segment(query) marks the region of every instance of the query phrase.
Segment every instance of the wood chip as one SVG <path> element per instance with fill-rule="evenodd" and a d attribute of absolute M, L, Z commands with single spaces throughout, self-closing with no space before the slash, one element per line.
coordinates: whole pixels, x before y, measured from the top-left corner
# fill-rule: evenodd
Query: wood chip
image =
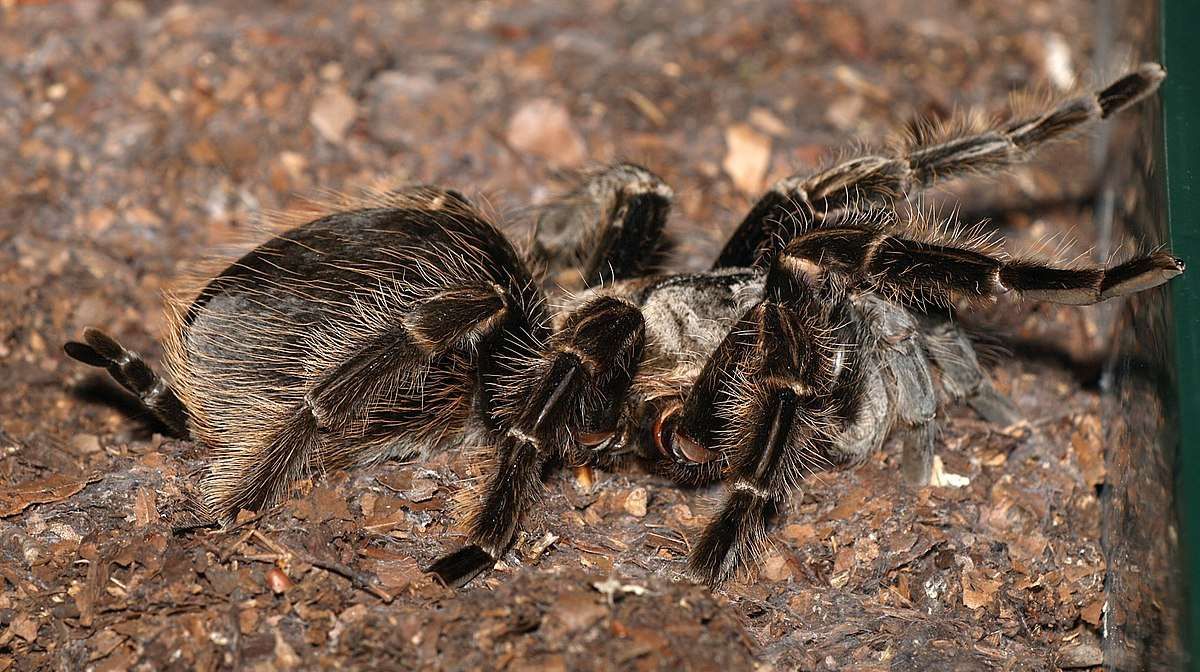
<path fill-rule="evenodd" d="M 735 124 L 728 127 L 725 132 L 726 152 L 722 167 L 739 190 L 748 195 L 757 195 L 762 191 L 764 179 L 769 165 L 771 153 L 771 141 L 769 137 L 759 132 L 747 124 Z"/>
<path fill-rule="evenodd" d="M 89 483 L 98 480 L 94 477 L 84 478 L 73 477 L 57 474 L 46 478 L 0 489 L 0 517 L 7 517 L 20 512 L 32 505 L 60 501 L 77 493 Z"/>
<path fill-rule="evenodd" d="M 323 88 L 314 104 L 310 113 L 309 120 L 324 139 L 337 145 L 344 141 L 346 132 L 354 121 L 358 113 L 358 107 L 356 101 L 340 88 L 335 86 Z"/>
<path fill-rule="evenodd" d="M 538 156 L 560 166 L 580 166 L 587 158 L 587 149 L 583 139 L 574 126 L 567 108 L 555 100 L 540 98 L 526 102 L 518 109 L 509 121 L 507 132 L 507 140 L 515 149 Z"/>
<path fill-rule="evenodd" d="M 266 578 L 267 584 L 271 591 L 276 594 L 281 594 L 287 591 L 291 587 L 292 583 L 288 576 L 280 568 L 272 566 L 266 573 Z"/>
<path fill-rule="evenodd" d="M 639 518 L 643 517 L 647 514 L 648 492 L 644 487 L 638 487 L 631 491 L 626 497 L 624 501 L 623 507 L 626 512 L 631 515 Z"/>

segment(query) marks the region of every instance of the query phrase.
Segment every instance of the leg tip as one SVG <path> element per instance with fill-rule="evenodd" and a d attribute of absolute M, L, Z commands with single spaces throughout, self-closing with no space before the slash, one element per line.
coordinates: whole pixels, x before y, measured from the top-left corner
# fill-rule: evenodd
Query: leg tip
<path fill-rule="evenodd" d="M 1186 269 L 1186 263 L 1181 259 L 1168 255 L 1169 264 L 1173 269 L 1175 276 L 1184 273 Z"/>
<path fill-rule="evenodd" d="M 425 572 L 433 576 L 444 585 L 451 588 L 460 588 L 482 573 L 494 567 L 497 560 L 477 545 L 468 545 L 434 562 Z"/>
<path fill-rule="evenodd" d="M 689 555 L 689 573 L 692 578 L 714 589 L 718 588 L 734 577 L 739 571 L 755 565 L 763 549 L 768 519 L 776 512 L 776 503 L 753 492 L 735 489 L 726 499 L 721 510 L 705 529 Z"/>
<path fill-rule="evenodd" d="M 99 353 L 91 346 L 87 344 L 73 341 L 68 341 L 63 347 L 66 354 L 73 359 L 88 365 L 95 367 L 105 367 L 111 362 Z"/>
<path fill-rule="evenodd" d="M 1165 79 L 1167 73 L 1164 67 L 1160 64 L 1152 62 L 1147 62 L 1139 65 L 1136 71 L 1139 75 L 1155 85 Z"/>
<path fill-rule="evenodd" d="M 119 359 L 126 350 L 116 340 L 101 330 L 91 327 L 86 327 L 83 332 L 84 341 L 96 352 L 100 355 L 112 361 Z"/>
<path fill-rule="evenodd" d="M 1106 118 L 1129 107 L 1154 93 L 1159 87 L 1166 75 L 1165 69 L 1157 63 L 1143 63 L 1131 72 L 1122 77 L 1097 94 L 1098 101 L 1102 110 L 1101 117 Z"/>
<path fill-rule="evenodd" d="M 713 590 L 717 590 L 727 582 L 730 577 L 723 572 L 721 560 L 715 560 L 706 554 L 694 554 L 689 559 L 687 577 L 697 583 L 702 584 Z"/>
<path fill-rule="evenodd" d="M 1157 287 L 1182 274 L 1187 269 L 1184 261 L 1165 252 L 1160 252 L 1148 256 L 1132 260 L 1107 271 L 1100 289 L 1100 300 L 1126 295 Z"/>

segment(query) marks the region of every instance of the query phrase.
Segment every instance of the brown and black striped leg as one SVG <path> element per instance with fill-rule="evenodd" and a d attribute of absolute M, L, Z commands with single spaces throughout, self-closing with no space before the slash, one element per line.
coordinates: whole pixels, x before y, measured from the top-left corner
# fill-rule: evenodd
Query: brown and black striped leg
<path fill-rule="evenodd" d="M 534 241 L 534 254 L 549 265 L 552 278 L 565 287 L 573 287 L 578 281 L 573 275 L 581 276 L 583 286 L 590 287 L 636 276 L 649 270 L 663 253 L 663 232 L 673 195 L 671 189 L 658 177 L 644 168 L 631 164 L 617 164 L 591 174 L 572 192 L 543 209 L 537 220 Z"/>
<path fill-rule="evenodd" d="M 842 227 L 809 231 L 789 243 L 773 261 L 767 274 L 763 301 L 751 309 L 732 330 L 704 368 L 680 414 L 673 441 L 690 455 L 715 455 L 728 465 L 724 471 L 732 491 L 691 552 L 690 567 L 696 577 L 714 586 L 756 558 L 770 518 L 800 478 L 854 456 L 879 437 L 878 419 L 890 417 L 863 397 L 882 386 L 891 391 L 891 409 L 910 431 L 904 470 L 917 482 L 927 481 L 935 434 L 933 385 L 925 355 L 904 312 L 894 311 L 882 315 L 896 324 L 877 331 L 874 350 L 864 355 L 863 343 L 869 341 L 849 307 L 850 289 L 881 294 L 899 303 L 949 302 L 952 297 L 984 300 L 1009 291 L 1040 300 L 1086 304 L 1159 285 L 1183 271 L 1182 261 L 1158 252 L 1106 269 L 1057 269 L 1021 262 L 1011 262 L 981 251 L 907 239 L 873 228 Z M 881 365 L 890 381 L 869 373 L 872 364 Z"/>
<path fill-rule="evenodd" d="M 815 230 L 801 235 L 786 246 L 779 256 L 779 264 L 796 270 L 819 267 L 842 278 L 850 286 L 878 293 L 891 300 L 908 305 L 933 304 L 948 305 L 954 297 L 978 301 L 989 301 L 1010 291 L 1024 299 L 1076 305 L 1086 305 L 1156 287 L 1181 274 L 1186 266 L 1183 261 L 1165 252 L 1150 253 L 1108 268 L 1057 268 L 1037 262 L 1013 260 L 964 244 L 919 241 L 872 228 L 846 226 Z"/>
<path fill-rule="evenodd" d="M 147 365 L 140 355 L 125 348 L 109 335 L 95 328 L 86 328 L 83 334 L 84 342 L 69 341 L 64 347 L 66 353 L 74 359 L 89 365 L 106 369 L 115 381 L 138 398 L 142 404 L 170 429 L 175 436 L 186 439 L 189 435 L 187 410 L 170 385 Z"/>
<path fill-rule="evenodd" d="M 336 369 L 321 375 L 306 397 L 325 429 L 361 420 L 399 394 L 413 391 L 420 386 L 422 371 L 435 358 L 453 350 L 472 358 L 479 345 L 486 341 L 509 315 L 510 298 L 504 288 L 498 285 L 479 284 L 444 290 L 417 304 L 408 315 L 390 330 L 378 334 Z"/>
<path fill-rule="evenodd" d="M 317 374 L 307 394 L 246 468 L 209 472 L 205 490 L 215 494 L 208 507 L 223 519 L 232 519 L 240 509 L 258 510 L 285 496 L 290 485 L 312 467 L 324 463 L 324 441 L 332 432 L 341 435 L 358 428 L 363 432 L 375 416 L 401 404 L 400 399 L 420 395 L 423 375 L 436 357 L 452 350 L 473 358 L 476 346 L 487 338 L 508 315 L 509 298 L 501 286 L 481 284 L 445 290 L 417 303 L 409 313 L 390 330 L 378 334 L 337 367 Z"/>
<path fill-rule="evenodd" d="M 541 491 L 541 469 L 552 457 L 573 457 L 574 436 L 585 429 L 587 418 L 605 416 L 609 405 L 620 402 L 634 375 L 643 346 L 644 320 L 638 308 L 622 300 L 602 296 L 578 308 L 568 319 L 543 352 L 526 361 L 502 359 L 503 373 L 483 380 L 482 385 L 493 388 L 483 397 L 496 406 L 488 415 L 499 420 L 493 432 L 496 443 L 495 455 L 485 481 L 476 493 L 466 520 L 469 545 L 435 562 L 428 570 L 448 586 L 461 586 L 492 566 L 512 545 L 521 520 Z M 502 352 L 503 344 L 498 344 L 493 352 Z"/>
<path fill-rule="evenodd" d="M 1153 93 L 1166 75 L 1161 66 L 1151 63 L 1142 65 L 1100 91 L 1065 101 L 1044 112 L 1004 123 L 984 131 L 961 122 L 924 127 L 902 142 L 893 153 L 854 157 L 810 176 L 794 175 L 779 181 L 758 201 L 727 242 L 713 267 L 749 266 L 768 262 L 792 237 L 836 214 L 856 209 L 887 204 L 897 197 L 914 195 L 940 181 L 967 175 L 992 174 L 1028 159 L 1037 149 L 1082 127 L 1115 114 Z"/>
<path fill-rule="evenodd" d="M 720 509 L 693 546 L 689 559 L 690 570 L 697 579 L 714 586 L 725 583 L 739 568 L 752 564 L 760 554 L 769 522 L 799 482 L 810 473 L 836 466 L 835 440 L 859 416 L 864 378 L 858 362 L 860 331 L 844 303 L 826 301 L 819 275 L 774 266 L 767 278 L 764 300 L 746 313 L 706 365 L 680 413 L 674 439 L 688 454 L 705 455 L 715 452 L 726 465 L 724 472 L 729 491 Z"/>

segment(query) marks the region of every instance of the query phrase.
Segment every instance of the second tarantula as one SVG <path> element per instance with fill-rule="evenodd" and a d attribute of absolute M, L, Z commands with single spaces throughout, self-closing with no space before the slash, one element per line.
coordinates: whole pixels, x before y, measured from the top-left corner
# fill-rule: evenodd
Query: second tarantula
<path fill-rule="evenodd" d="M 551 270 L 578 269 L 586 288 L 553 310 L 531 265 L 496 228 L 456 192 L 420 188 L 311 221 L 267 241 L 216 276 L 179 314 L 166 347 L 170 384 L 113 339 L 92 328 L 65 348 L 70 357 L 106 369 L 176 432 L 196 438 L 211 451 L 210 469 L 201 486 L 208 506 L 219 521 L 275 502 L 301 474 L 462 445 L 487 448 L 484 477 L 471 489 L 465 523 L 469 544 L 429 568 L 447 584 L 460 585 L 489 568 L 511 548 L 523 517 L 539 495 L 544 467 L 552 461 L 613 467 L 634 459 L 682 484 L 726 481 L 729 494 L 692 547 L 688 566 L 695 578 L 715 586 L 754 562 L 770 521 L 800 480 L 817 470 L 860 462 L 896 431 L 904 432 L 904 472 L 914 482 L 928 481 L 940 397 L 967 402 L 988 420 L 1009 423 L 1017 416 L 978 365 L 971 344 L 953 324 L 921 316 L 909 309 L 961 300 L 985 303 L 1006 292 L 1033 300 L 1086 305 L 1157 286 L 1184 271 L 1182 261 L 1159 251 L 1107 268 L 1064 268 L 1008 258 L 981 240 L 908 225 L 892 208 L 893 199 L 919 191 L 944 178 L 996 171 L 1024 159 L 1036 147 L 1151 95 L 1165 74 L 1148 63 L 1100 91 L 991 128 L 920 132 L 895 153 L 851 158 L 814 175 L 783 179 L 754 205 L 708 272 L 652 275 L 673 192 L 649 171 L 624 163 L 592 174 L 571 194 L 540 214 L 533 254 Z"/>

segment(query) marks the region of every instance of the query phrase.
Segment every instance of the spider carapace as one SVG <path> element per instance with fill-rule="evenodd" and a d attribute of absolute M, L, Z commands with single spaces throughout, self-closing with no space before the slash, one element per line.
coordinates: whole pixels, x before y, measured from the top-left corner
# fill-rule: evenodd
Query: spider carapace
<path fill-rule="evenodd" d="M 190 304 L 181 304 L 165 347 L 169 383 L 112 338 L 92 328 L 65 349 L 75 359 L 106 369 L 175 432 L 199 440 L 211 453 L 201 490 L 216 521 L 278 501 L 303 474 L 460 446 L 484 451 L 483 477 L 469 489 L 463 521 L 469 543 L 429 568 L 447 584 L 459 586 L 489 568 L 511 548 L 523 517 L 538 498 L 544 466 L 555 462 L 612 468 L 634 460 L 685 485 L 725 481 L 726 499 L 691 547 L 689 566 L 694 578 L 715 586 L 755 560 L 772 519 L 806 474 L 861 461 L 897 432 L 903 436 L 903 473 L 918 484 L 929 479 L 940 403 L 966 402 L 987 420 L 1006 424 L 1018 419 L 1013 405 L 994 390 L 969 341 L 954 323 L 921 312 L 927 305 L 986 304 L 1005 292 L 1031 300 L 1085 305 L 1155 287 L 1184 271 L 1183 261 L 1160 251 L 1104 268 L 1065 267 L 1006 256 L 985 236 L 965 234 L 954 222 L 922 225 L 894 204 L 945 178 L 995 172 L 1024 160 L 1041 145 L 1120 110 L 1153 93 L 1166 73 L 1147 63 L 1102 90 L 989 128 L 954 123 L 916 133 L 889 153 L 852 157 L 813 175 L 784 178 L 756 203 L 707 272 L 675 274 L 656 272 L 672 191 L 650 171 L 626 163 L 588 174 L 574 191 L 539 213 L 531 252 L 524 256 L 466 199 L 453 190 L 413 189 L 311 221 L 270 239 L 213 278 Z M 581 277 L 582 292 L 558 292 L 532 268 Z"/>

